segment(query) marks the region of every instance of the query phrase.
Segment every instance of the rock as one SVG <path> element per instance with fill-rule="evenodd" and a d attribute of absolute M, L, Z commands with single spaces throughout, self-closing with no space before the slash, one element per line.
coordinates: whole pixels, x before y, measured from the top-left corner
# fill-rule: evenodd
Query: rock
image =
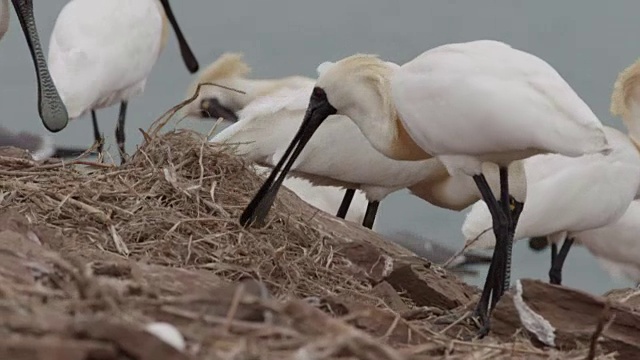
<path fill-rule="evenodd" d="M 323 300 L 333 309 L 339 309 L 341 318 L 351 314 L 353 317 L 349 322 L 357 328 L 362 330 L 377 337 L 382 337 L 386 336 L 388 342 L 394 345 L 414 345 L 422 343 L 425 339 L 423 338 L 409 326 L 409 323 L 398 314 L 390 311 L 381 309 L 368 305 L 344 300 L 337 298 L 328 298 Z"/>
<path fill-rule="evenodd" d="M 404 302 L 395 289 L 387 282 L 383 281 L 374 287 L 371 294 L 383 300 L 386 305 L 392 310 L 398 313 L 403 313 L 410 310 L 408 306 Z"/>
<path fill-rule="evenodd" d="M 473 287 L 462 282 L 453 275 L 445 273 L 439 274 L 432 270 L 420 265 L 407 264 L 396 268 L 393 271 L 386 279 L 397 291 L 405 292 L 407 296 L 418 306 L 437 307 L 443 309 L 450 309 L 469 304 L 477 290 Z"/>

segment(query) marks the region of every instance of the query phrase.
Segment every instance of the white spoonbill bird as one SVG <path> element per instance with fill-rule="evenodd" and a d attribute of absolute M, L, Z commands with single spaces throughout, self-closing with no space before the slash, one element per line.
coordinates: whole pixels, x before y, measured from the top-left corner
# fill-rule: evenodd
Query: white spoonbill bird
<path fill-rule="evenodd" d="M 480 195 L 471 178 L 467 176 L 451 177 L 440 161 L 435 158 L 419 161 L 400 161 L 389 158 L 376 150 L 353 122 L 344 120 L 345 115 L 330 115 L 315 133 L 297 159 L 291 170 L 294 175 L 308 180 L 315 185 L 341 187 L 350 189 L 338 210 L 338 218 L 348 213 L 350 201 L 354 189 L 360 189 L 365 193 L 369 202 L 363 226 L 372 228 L 379 203 L 389 194 L 406 187 L 415 195 L 437 206 L 458 211 L 480 199 Z M 295 135 L 301 124 L 315 83 L 295 88 L 283 88 L 270 95 L 260 97 L 238 112 L 239 120 L 213 137 L 210 142 L 235 144 L 236 153 L 250 161 L 273 168 L 285 152 L 288 144 Z"/>
<path fill-rule="evenodd" d="M 550 283 L 560 284 L 562 279 L 562 268 L 568 252 L 574 241 L 581 241 L 575 234 L 584 231 L 598 228 L 614 222 L 624 214 L 632 200 L 640 193 L 640 154 L 626 135 L 611 127 L 604 127 L 608 142 L 614 150 L 608 155 L 591 154 L 576 158 L 553 154 L 538 155 L 524 160 L 527 185 L 527 199 L 519 219 L 514 236 L 515 240 L 531 237 L 546 236 L 552 245 L 552 260 L 549 273 Z M 492 219 L 486 204 L 479 202 L 474 204 L 461 229 L 470 248 L 479 247 L 491 247 L 495 245 L 495 238 L 492 230 Z M 608 247 L 617 247 L 615 240 L 609 237 L 600 239 Z M 558 253 L 557 243 L 563 241 L 562 247 Z M 589 249 L 593 241 L 584 245 Z"/>
<path fill-rule="evenodd" d="M 272 168 L 277 162 L 275 155 L 281 156 L 286 149 L 286 145 L 295 134 L 302 121 L 316 80 L 300 76 L 290 76 L 278 79 L 251 79 L 247 77 L 251 69 L 240 53 L 225 53 L 205 69 L 187 90 L 187 98 L 192 98 L 199 84 L 212 83 L 243 90 L 243 94 L 216 87 L 201 87 L 197 98 L 184 108 L 185 115 L 200 118 L 220 118 L 237 123 L 215 136 L 211 141 L 238 143 L 239 153 L 249 160 Z M 397 161 L 390 159 L 376 151 L 352 122 L 336 121 L 330 126 L 326 125 L 314 138 L 299 159 L 294 174 L 310 181 L 316 185 L 330 185 L 348 188 L 336 216 L 344 218 L 348 211 L 356 187 L 364 190 L 370 200 L 364 226 L 372 229 L 379 201 L 393 191 L 413 185 L 410 189 L 413 193 L 434 204 L 450 209 L 459 210 L 470 205 L 479 199 L 479 193 L 469 177 L 450 179 L 445 168 L 435 159 L 426 160 L 427 164 L 421 162 Z M 328 164 L 333 164 L 344 150 L 351 154 L 349 161 L 330 168 Z M 375 168 L 367 165 L 372 163 L 381 164 Z M 324 149 L 324 144 L 332 145 Z"/>
<path fill-rule="evenodd" d="M 638 205 L 633 201 L 622 218 L 603 227 L 572 234 L 565 242 L 567 246 L 563 245 L 563 249 L 568 249 L 574 241 L 585 245 L 588 249 L 610 273 L 624 274 L 636 282 L 640 282 L 640 276 L 636 276 L 634 268 L 627 255 L 634 254 L 634 249 L 639 247 L 630 240 L 629 230 L 633 227 L 632 223 Z M 622 117 L 624 123 L 628 131 L 629 140 L 640 150 L 640 86 L 640 58 L 619 74 L 614 85 L 614 89 L 612 93 L 610 110 L 613 115 Z M 541 250 L 550 240 L 552 244 L 552 257 L 557 251 L 557 246 L 554 242 L 555 237 L 543 235 L 530 240 L 530 247 Z M 555 266 L 561 270 L 562 263 Z M 561 257 L 560 262 L 565 260 Z"/>
<path fill-rule="evenodd" d="M 339 188 L 331 186 L 316 186 L 306 179 L 293 176 L 288 176 L 284 181 L 283 186 L 291 190 L 304 201 L 317 208 L 332 215 L 342 202 L 343 194 Z M 364 209 L 365 209 L 367 202 L 365 195 L 361 191 L 355 192 L 353 200 L 356 206 L 355 210 L 352 211 L 344 218 L 349 221 L 359 223 L 363 222 L 365 215 Z M 268 176 L 270 169 L 259 165 L 255 165 L 256 172 L 260 175 Z"/>
<path fill-rule="evenodd" d="M 480 334 L 485 335 L 489 328 L 490 299 L 492 309 L 509 284 L 512 234 L 526 196 L 526 181 L 520 160 L 541 153 L 559 153 L 570 156 L 610 151 L 600 122 L 590 109 L 551 66 L 540 58 L 497 41 L 483 40 L 439 46 L 427 51 L 398 68 L 371 55 L 354 55 L 333 63 L 325 63 L 320 66 L 320 73 L 301 127 L 270 176 L 241 215 L 240 223 L 245 226 L 264 218 L 284 178 L 315 131 L 329 115 L 342 114 L 355 123 L 376 149 L 388 157 L 399 160 L 423 160 L 437 156 L 451 174 L 472 176 L 484 200 L 490 207 L 498 242 L 477 310 L 483 324 Z M 499 167 L 500 191 L 493 191 L 482 171 L 483 162 L 493 163 Z M 509 186 L 509 173 L 517 178 L 514 186 Z"/>
<path fill-rule="evenodd" d="M 122 161 L 125 156 L 125 141 L 124 126 L 128 100 L 143 93 L 149 74 L 167 42 L 168 22 L 172 24 L 180 45 L 183 59 L 189 71 L 193 73 L 197 71 L 198 65 L 180 30 L 167 0 L 72 0 L 64 6 L 57 19 L 51 36 L 48 56 L 51 75 L 72 120 L 91 112 L 95 141 L 103 142 L 98 127 L 95 110 L 120 103 L 120 111 L 115 133 Z"/>
<path fill-rule="evenodd" d="M 51 78 L 44 55 L 42 51 L 33 13 L 33 4 L 32 0 L 11 0 L 15 9 L 29 48 L 36 72 L 38 93 L 38 113 L 46 129 L 52 132 L 58 132 L 65 128 L 68 122 L 68 115 L 65 107 Z M 0 41 L 8 29 L 10 16 L 8 0 L 0 0 Z"/>
<path fill-rule="evenodd" d="M 288 88 L 293 89 L 308 85 L 312 86 L 316 80 L 307 77 L 299 76 L 291 76 L 278 79 L 248 79 L 247 75 L 251 72 L 250 66 L 244 61 L 242 53 L 225 53 L 199 73 L 198 77 L 190 85 L 187 91 L 186 99 L 193 97 L 199 84 L 213 83 L 234 89 L 240 90 L 244 93 L 232 91 L 219 87 L 202 85 L 196 99 L 180 110 L 187 116 L 205 119 L 209 118 L 214 119 L 222 118 L 228 121 L 237 121 L 237 113 L 258 98 L 272 94 L 277 91 Z"/>
<path fill-rule="evenodd" d="M 76 157 L 84 153 L 86 149 L 59 146 L 55 145 L 51 136 L 47 135 L 40 135 L 33 133 L 25 132 L 15 133 L 0 125 L 0 147 L 10 146 L 23 149 L 28 151 L 34 160 L 38 161 L 53 157 L 59 158 Z"/>
<path fill-rule="evenodd" d="M 560 284 L 563 264 L 573 242 L 582 244 L 602 263 L 616 264 L 615 252 L 624 252 L 629 245 L 625 240 L 616 241 L 616 219 L 622 215 L 631 200 L 629 193 L 636 182 L 629 164 L 636 164 L 640 132 L 640 61 L 636 61 L 619 74 L 612 93 L 610 110 L 613 115 L 621 116 L 628 131 L 628 138 L 621 136 L 614 130 L 609 130 L 620 149 L 606 159 L 594 155 L 577 159 L 570 159 L 555 155 L 547 155 L 550 161 L 533 158 L 527 159 L 527 181 L 540 183 L 532 186 L 529 194 L 532 198 L 525 207 L 515 235 L 517 239 L 531 236 L 530 247 L 544 247 L 539 238 L 545 238 L 552 246 L 552 261 L 549 275 L 551 283 Z M 480 246 L 490 246 L 495 241 L 489 233 L 482 233 L 483 229 L 490 227 L 487 211 L 483 204 L 475 204 L 462 229 L 468 242 L 478 237 Z M 607 233 L 612 235 L 598 239 L 593 234 Z M 562 195 L 563 205 L 558 204 L 558 193 Z M 557 242 L 564 241 L 559 252 Z M 608 253 L 602 252 L 604 247 L 610 248 Z M 581 186 L 587 188 L 583 193 L 579 190 Z M 624 258 L 619 261 L 624 264 L 629 262 Z M 555 170 L 559 167 L 564 167 L 561 172 Z M 640 193 L 634 192 L 635 199 Z M 564 162 L 571 165 L 563 166 Z"/>

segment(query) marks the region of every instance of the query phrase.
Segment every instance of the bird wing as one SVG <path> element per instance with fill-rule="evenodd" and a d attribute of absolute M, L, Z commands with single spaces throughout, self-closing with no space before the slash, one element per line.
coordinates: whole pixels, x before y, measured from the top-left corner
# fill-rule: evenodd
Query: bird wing
<path fill-rule="evenodd" d="M 550 65 L 538 57 L 513 48 L 503 43 L 485 40 L 466 43 L 445 45 L 427 51 L 402 66 L 392 76 L 391 83 L 393 98 L 403 123 L 414 140 L 426 150 L 434 154 L 456 154 L 477 155 L 486 153 L 535 149 L 558 152 L 571 156 L 577 156 L 585 152 L 602 151 L 606 143 L 602 130 L 602 125 L 593 112 Z"/>

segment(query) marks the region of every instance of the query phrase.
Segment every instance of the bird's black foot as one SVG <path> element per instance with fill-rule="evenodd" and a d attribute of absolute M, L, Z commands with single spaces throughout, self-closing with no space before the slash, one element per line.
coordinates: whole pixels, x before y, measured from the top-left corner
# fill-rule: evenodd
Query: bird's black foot
<path fill-rule="evenodd" d="M 561 270 L 552 268 L 549 271 L 549 280 L 550 284 L 559 285 L 561 285 L 562 281 L 562 277 Z"/>
<path fill-rule="evenodd" d="M 483 338 L 489 333 L 490 329 L 490 320 L 488 316 L 484 315 L 480 320 L 480 327 L 476 333 L 476 337 L 479 339 Z"/>

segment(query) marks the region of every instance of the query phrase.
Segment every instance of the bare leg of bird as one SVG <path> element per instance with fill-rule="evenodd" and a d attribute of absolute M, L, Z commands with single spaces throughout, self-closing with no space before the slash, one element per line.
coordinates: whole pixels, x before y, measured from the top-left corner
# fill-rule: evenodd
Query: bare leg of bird
<path fill-rule="evenodd" d="M 341 204 L 336 215 L 337 217 L 341 218 L 345 218 L 353 198 L 355 194 L 355 189 L 347 189 L 344 196 Z"/>
<path fill-rule="evenodd" d="M 505 279 L 504 273 L 507 251 L 509 232 L 509 216 L 504 210 L 500 203 L 496 199 L 489 186 L 484 175 L 474 175 L 474 179 L 483 199 L 487 205 L 493 220 L 493 229 L 496 240 L 496 244 L 493 255 L 492 262 L 489 269 L 481 297 L 475 311 L 475 315 L 479 317 L 482 324 L 478 334 L 481 338 L 488 333 L 490 327 L 489 316 L 489 304 L 495 305 L 501 294 Z"/>
<path fill-rule="evenodd" d="M 125 134 L 124 130 L 126 113 L 127 109 L 127 101 L 121 102 L 118 120 L 116 128 L 115 135 L 118 147 L 122 165 L 126 162 L 126 157 L 127 157 L 125 149 Z"/>
<path fill-rule="evenodd" d="M 104 139 L 99 130 L 99 126 L 97 120 L 96 112 L 93 110 L 91 110 L 92 121 L 93 125 L 94 137 L 95 142 L 98 143 L 98 152 L 99 156 L 101 156 L 103 151 Z"/>
<path fill-rule="evenodd" d="M 567 256 L 570 249 L 574 242 L 574 238 L 566 238 L 563 242 L 563 244 L 559 252 L 557 251 L 557 247 L 556 243 L 552 244 L 552 262 L 551 267 L 549 271 L 549 278 L 551 284 L 561 285 L 562 279 L 562 269 Z"/>
<path fill-rule="evenodd" d="M 364 220 L 362 225 L 367 228 L 372 229 L 378 209 L 379 203 L 378 201 L 373 201 L 369 202 L 367 207 Z"/>

